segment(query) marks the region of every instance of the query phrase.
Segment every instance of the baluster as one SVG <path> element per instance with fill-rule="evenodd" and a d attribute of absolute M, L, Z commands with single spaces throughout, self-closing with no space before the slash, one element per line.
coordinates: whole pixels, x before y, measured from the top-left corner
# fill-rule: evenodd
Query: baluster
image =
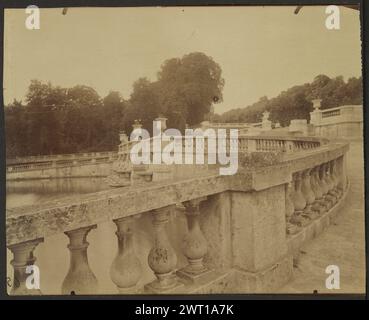
<path fill-rule="evenodd" d="M 335 160 L 331 160 L 328 164 L 328 170 L 330 182 L 331 189 L 329 193 L 336 198 L 336 202 L 337 202 L 340 196 L 340 193 L 337 188 L 337 179 L 334 172 Z"/>
<path fill-rule="evenodd" d="M 281 141 L 281 144 L 282 152 L 287 152 L 287 142 L 285 141 Z"/>
<path fill-rule="evenodd" d="M 337 170 L 338 184 L 338 188 L 343 195 L 345 188 L 345 186 L 343 168 L 343 157 L 339 157 L 341 158 L 337 159 Z"/>
<path fill-rule="evenodd" d="M 312 188 L 315 194 L 315 200 L 312 209 L 320 214 L 323 214 L 326 210 L 328 208 L 326 208 L 323 196 L 323 192 L 320 186 L 319 181 L 319 168 L 318 166 L 314 168 L 313 169 L 311 178 Z"/>
<path fill-rule="evenodd" d="M 332 181 L 330 177 L 330 173 L 329 162 L 324 164 L 324 173 L 325 181 L 327 185 L 328 190 L 326 198 L 331 202 L 332 207 L 337 201 L 337 197 L 336 197 L 333 189 L 334 189 L 333 181 Z"/>
<path fill-rule="evenodd" d="M 34 251 L 38 244 L 43 242 L 42 238 L 37 239 L 21 243 L 9 246 L 9 250 L 13 253 L 13 259 L 11 262 L 14 271 L 13 275 L 13 279 L 12 288 L 10 294 L 13 295 L 42 295 L 41 291 L 38 289 L 28 289 L 26 285 L 26 280 L 33 272 L 27 273 L 27 267 L 35 264 L 36 259 L 34 255 Z"/>
<path fill-rule="evenodd" d="M 346 190 L 348 186 L 348 182 L 347 171 L 346 163 L 347 159 L 345 154 L 344 156 L 341 157 L 341 168 L 342 182 L 342 186 L 344 191 Z"/>
<path fill-rule="evenodd" d="M 116 256 L 112 263 L 110 270 L 110 276 L 113 282 L 117 286 L 119 293 L 137 293 L 138 291 L 137 284 L 142 274 L 142 266 L 134 251 L 133 238 L 133 233 L 130 226 L 134 219 L 139 217 L 137 216 L 133 217 L 127 217 L 113 220 L 117 227 L 116 235 L 118 242 L 118 251 Z"/>
<path fill-rule="evenodd" d="M 204 266 L 203 261 L 204 256 L 207 252 L 207 241 L 204 236 L 201 230 L 199 222 L 199 213 L 200 215 L 199 207 L 201 202 L 207 199 L 206 197 L 202 197 L 194 200 L 184 202 L 183 204 L 186 209 L 186 215 L 188 226 L 188 232 L 184 240 L 184 244 L 183 251 L 189 263 L 187 266 L 177 272 L 177 275 L 193 282 L 198 278 L 210 272 L 208 268 Z"/>
<path fill-rule="evenodd" d="M 329 190 L 325 180 L 325 168 L 324 164 L 321 164 L 319 168 L 319 183 L 322 190 L 325 207 L 326 207 L 328 211 L 332 206 L 332 202 L 329 198 L 328 193 Z"/>
<path fill-rule="evenodd" d="M 294 205 L 292 199 L 292 189 L 293 185 L 291 181 L 285 185 L 285 190 L 286 198 L 285 202 L 286 218 L 286 233 L 289 234 L 295 234 L 299 229 L 297 225 L 292 223 L 291 220 L 293 218 L 294 212 Z"/>
<path fill-rule="evenodd" d="M 335 178 L 335 184 L 336 190 L 338 194 L 338 197 L 341 198 L 343 194 L 343 190 L 340 187 L 340 176 L 338 166 L 339 159 L 335 159 L 333 165 L 333 174 Z"/>
<path fill-rule="evenodd" d="M 89 244 L 86 240 L 88 233 L 97 227 L 95 224 L 91 226 L 85 227 L 70 231 L 65 232 L 70 241 L 68 248 L 70 251 L 70 265 L 69 270 L 62 284 L 62 294 L 71 294 L 72 291 L 76 294 L 93 294 L 97 292 L 98 287 L 97 280 L 89 265 L 87 251 Z"/>
<path fill-rule="evenodd" d="M 306 206 L 304 210 L 304 217 L 309 219 L 313 219 L 317 218 L 317 214 L 312 208 L 312 206 L 315 200 L 315 195 L 311 187 L 310 175 L 311 169 L 308 169 L 302 172 L 302 181 L 301 190 L 303 194 L 306 201 Z"/>
<path fill-rule="evenodd" d="M 177 263 L 177 256 L 169 241 L 165 227 L 169 220 L 169 216 L 174 206 L 169 206 L 164 208 L 153 210 L 153 224 L 155 232 L 155 237 L 154 244 L 148 256 L 148 262 L 149 266 L 153 271 L 157 279 L 145 286 L 146 291 L 154 293 L 161 293 L 171 291 L 183 285 L 183 284 L 179 282 L 175 274 L 175 270 Z"/>
<path fill-rule="evenodd" d="M 296 224 L 299 226 L 303 226 L 307 224 L 308 222 L 302 215 L 304 210 L 306 206 L 306 201 L 301 191 L 301 173 L 297 172 L 293 174 L 294 185 L 294 189 L 292 195 L 292 199 L 294 207 L 294 214 L 290 221 L 294 224 Z"/>

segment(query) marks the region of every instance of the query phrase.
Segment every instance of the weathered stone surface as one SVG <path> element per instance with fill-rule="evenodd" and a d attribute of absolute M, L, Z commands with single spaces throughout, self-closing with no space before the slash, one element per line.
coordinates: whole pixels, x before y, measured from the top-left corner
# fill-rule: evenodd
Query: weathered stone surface
<path fill-rule="evenodd" d="M 287 176 L 293 172 L 300 171 L 344 155 L 349 145 L 336 143 L 286 157 L 283 163 L 253 171 L 239 169 L 239 173 L 233 176 L 221 176 L 217 175 L 203 176 L 193 179 L 184 180 L 177 182 L 155 182 L 142 186 L 134 186 L 127 188 L 121 188 L 84 195 L 74 198 L 67 198 L 49 202 L 42 205 L 25 206 L 6 210 L 6 221 L 7 245 L 13 244 L 56 234 L 87 226 L 144 212 L 204 196 L 208 196 L 226 191 L 241 191 L 248 192 L 253 190 L 260 191 L 286 182 Z"/>
<path fill-rule="evenodd" d="M 285 256 L 268 268 L 255 272 L 245 272 L 244 270 L 236 268 L 231 279 L 229 280 L 227 293 L 273 293 L 282 285 L 288 282 L 291 278 L 293 274 L 293 265 L 292 256 Z"/>
<path fill-rule="evenodd" d="M 202 203 L 200 210 L 201 211 L 200 220 L 201 229 L 207 241 L 208 251 L 204 258 L 204 264 L 211 269 L 226 269 L 232 266 L 231 235 L 231 223 L 230 219 L 231 215 L 231 192 L 224 192 L 222 193 L 211 196 L 207 201 Z"/>
<path fill-rule="evenodd" d="M 288 252 L 296 257 L 299 255 L 299 249 L 305 244 L 309 241 L 318 236 L 327 228 L 328 228 L 331 223 L 335 218 L 337 214 L 344 204 L 349 190 L 346 190 L 342 197 L 336 205 L 312 222 L 306 226 L 301 229 L 298 233 L 290 236 L 288 236 L 287 240 Z"/>
<path fill-rule="evenodd" d="M 108 175 L 111 169 L 112 164 L 112 160 L 101 163 L 96 163 L 91 160 L 91 163 L 78 164 L 52 167 L 50 168 L 32 169 L 25 171 L 8 171 L 6 175 L 6 179 L 9 180 L 37 179 L 42 178 L 66 178 L 71 177 L 75 178 L 88 177 L 103 177 Z"/>
<path fill-rule="evenodd" d="M 232 192 L 232 243 L 233 261 L 234 265 L 247 271 L 255 272 L 268 267 L 285 256 L 287 252 L 286 239 L 285 204 L 285 185 L 281 185 L 258 192 L 248 192 L 250 193 L 236 192 Z"/>

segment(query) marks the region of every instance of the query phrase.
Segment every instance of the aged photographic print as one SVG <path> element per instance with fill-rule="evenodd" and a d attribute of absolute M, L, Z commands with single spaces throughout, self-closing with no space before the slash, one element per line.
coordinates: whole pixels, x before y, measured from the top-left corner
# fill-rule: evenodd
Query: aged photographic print
<path fill-rule="evenodd" d="M 365 294 L 365 254 L 362 45 L 359 5 L 265 6 L 83 7 L 40 8 L 32 4 L 23 8 L 5 8 L 4 13 L 4 75 L 3 82 L 6 161 L 6 285 L 9 296 L 80 295 L 297 294 Z"/>

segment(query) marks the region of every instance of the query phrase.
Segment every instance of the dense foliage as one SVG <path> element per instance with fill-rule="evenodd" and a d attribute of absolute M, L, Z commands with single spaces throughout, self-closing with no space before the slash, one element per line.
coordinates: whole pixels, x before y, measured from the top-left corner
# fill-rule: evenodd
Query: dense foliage
<path fill-rule="evenodd" d="M 221 76 L 221 68 L 213 59 L 202 53 L 191 53 L 180 58 L 170 59 L 164 62 L 158 74 L 157 81 L 151 82 L 144 78 L 138 79 L 133 85 L 133 92 L 128 100 L 124 100 L 119 92 L 111 92 L 102 99 L 93 88 L 81 85 L 70 88 L 63 88 L 36 80 L 31 81 L 26 98 L 25 103 L 16 100 L 5 108 L 6 148 L 7 157 L 46 154 L 52 154 L 114 150 L 119 143 L 119 131 L 124 130 L 129 134 L 132 129 L 132 124 L 135 119 L 140 119 L 145 129 L 152 130 L 152 121 L 161 114 L 168 118 L 168 126 L 184 129 L 186 123 L 191 125 L 201 122 L 209 111 L 212 104 L 222 101 L 222 92 L 224 81 Z"/>
<path fill-rule="evenodd" d="M 266 110 L 270 111 L 270 119 L 274 122 L 279 122 L 283 126 L 289 125 L 291 119 L 309 119 L 309 113 L 313 110 L 311 100 L 317 98 L 322 99 L 322 105 L 321 109 L 325 109 L 345 105 L 362 104 L 362 96 L 363 92 L 362 85 L 362 78 L 350 78 L 346 83 L 341 76 L 334 78 L 330 78 L 325 75 L 318 75 L 312 82 L 292 87 L 287 90 L 280 93 L 277 97 L 269 99 L 267 97 L 263 97 L 257 102 L 247 107 L 243 108 L 233 109 L 220 115 L 215 115 L 213 121 L 222 122 L 247 122 L 252 123 L 261 121 L 262 116 L 262 112 Z"/>

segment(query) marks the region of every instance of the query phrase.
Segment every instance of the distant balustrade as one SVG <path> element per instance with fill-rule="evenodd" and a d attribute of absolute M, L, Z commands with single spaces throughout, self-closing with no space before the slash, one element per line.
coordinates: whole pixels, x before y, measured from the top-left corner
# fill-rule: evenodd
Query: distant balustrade
<path fill-rule="evenodd" d="M 322 111 L 321 115 L 323 119 L 324 118 L 332 117 L 336 116 L 340 116 L 341 112 L 342 111 L 338 108 L 336 109 L 331 110 L 333 109 L 331 109 L 327 111 Z"/>
<path fill-rule="evenodd" d="M 107 163 L 112 162 L 118 158 L 118 153 L 112 153 L 107 156 L 101 153 L 97 155 L 95 153 L 93 158 L 90 154 L 82 157 L 76 157 L 72 160 L 68 160 L 63 158 L 64 155 L 60 156 L 58 160 L 31 163 L 25 164 L 21 164 L 7 165 L 7 173 L 21 172 L 25 171 L 34 170 L 40 170 L 52 168 L 59 168 L 66 167 L 79 166 L 89 164 L 96 164 Z"/>
<path fill-rule="evenodd" d="M 112 157 L 116 157 L 117 153 L 116 151 L 109 151 L 105 152 L 101 152 L 79 153 L 67 154 L 47 155 L 33 156 L 19 157 L 11 158 L 6 160 L 7 166 L 14 165 L 26 164 L 31 163 L 42 162 L 42 163 L 55 160 L 59 161 L 60 160 L 70 160 L 84 158 L 88 157 L 91 158 Z"/>
<path fill-rule="evenodd" d="M 238 146 L 238 152 L 268 152 L 272 151 L 281 152 L 292 152 L 310 149 L 317 148 L 327 143 L 327 140 L 313 137 L 305 137 L 301 138 L 297 137 L 281 136 L 261 136 L 239 135 L 236 142 L 234 144 Z M 197 144 L 201 145 L 204 149 L 205 154 L 208 153 L 208 146 L 212 144 L 217 147 L 217 138 L 210 138 L 205 135 L 204 139 L 198 139 L 194 138 L 193 141 L 192 150 L 195 152 Z M 133 145 L 139 142 L 137 141 L 131 141 L 119 146 L 119 153 L 129 154 Z M 154 138 L 148 139 L 150 146 L 150 150 L 153 150 Z M 186 143 L 186 138 L 176 140 L 184 146 Z M 229 143 L 230 139 L 227 135 L 227 142 L 226 149 L 228 153 L 230 146 Z M 162 143 L 162 149 L 166 144 L 168 143 Z M 183 147 L 183 151 L 185 151 L 185 147 Z"/>
<path fill-rule="evenodd" d="M 51 168 L 79 166 L 81 165 L 109 163 L 120 159 L 119 155 L 129 155 L 132 148 L 139 141 L 130 141 L 120 144 L 118 152 L 103 152 L 75 154 L 66 154 L 50 156 L 37 156 L 17 159 L 18 164 L 11 164 L 12 160 L 7 162 L 7 173 L 13 173 L 34 170 L 39 170 Z M 286 136 L 261 136 L 239 135 L 236 141 L 232 142 L 238 149 L 238 153 L 263 152 L 294 153 L 292 152 L 317 148 L 326 143 L 324 139 L 320 139 L 312 137 L 306 137 L 302 138 Z M 209 154 L 208 149 L 212 145 L 216 148 L 218 143 L 217 138 L 205 136 L 199 139 L 195 138 L 190 146 L 194 153 L 197 148 L 203 149 L 205 155 Z M 184 155 L 186 148 L 187 140 L 184 136 L 183 138 L 176 138 L 176 143 L 182 143 Z M 151 158 L 154 150 L 154 137 L 149 139 Z M 230 148 L 230 141 L 228 136 L 225 151 L 229 154 Z M 169 142 L 160 142 L 162 150 Z M 31 162 L 27 163 L 22 164 L 22 162 Z"/>

